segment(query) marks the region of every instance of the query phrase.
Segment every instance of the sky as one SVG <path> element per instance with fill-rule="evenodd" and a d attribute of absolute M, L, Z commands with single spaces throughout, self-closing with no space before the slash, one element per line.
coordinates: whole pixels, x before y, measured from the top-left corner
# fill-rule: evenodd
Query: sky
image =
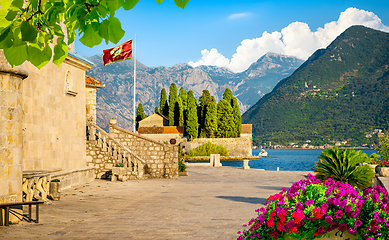
<path fill-rule="evenodd" d="M 171 66 L 180 63 L 188 63 L 193 66 L 204 65 L 214 65 L 228 68 L 235 72 L 242 72 L 267 52 L 271 52 L 293 56 L 306 60 L 315 50 L 326 47 L 340 34 L 349 27 L 353 25 L 362 25 L 389 33 L 389 0 L 356 0 L 352 1 L 334 0 L 265 1 L 243 0 L 190 0 L 184 10 L 176 6 L 173 0 L 165 0 L 159 5 L 153 0 L 140 0 L 136 6 L 130 11 L 118 10 L 115 16 L 119 18 L 126 33 L 119 44 L 127 40 L 136 38 L 136 59 L 148 67 Z M 99 45 L 92 48 L 82 45 L 77 39 L 75 45 L 75 51 L 80 55 L 89 57 L 98 54 L 102 54 L 103 50 L 116 46 L 110 42 L 107 46 L 104 41 Z"/>

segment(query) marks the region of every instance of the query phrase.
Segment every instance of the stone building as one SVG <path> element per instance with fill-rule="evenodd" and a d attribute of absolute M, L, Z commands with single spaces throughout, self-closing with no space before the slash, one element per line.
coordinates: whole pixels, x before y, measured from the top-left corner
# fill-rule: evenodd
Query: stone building
<path fill-rule="evenodd" d="M 86 102 L 85 71 L 92 67 L 93 63 L 69 51 L 69 55 L 59 67 L 51 62 L 39 70 L 29 62 L 25 62 L 20 66 L 12 68 L 6 60 L 2 51 L 0 51 L 0 105 L 1 109 L 0 128 L 1 141 L 0 152 L 0 203 L 21 202 L 23 194 L 23 184 L 30 180 L 44 178 L 44 182 L 51 177 L 57 177 L 62 179 L 62 187 L 68 186 L 92 180 L 94 176 L 94 167 L 87 167 L 86 160 L 86 144 L 85 140 L 86 132 Z M 10 221 L 18 221 L 12 217 Z"/>
<path fill-rule="evenodd" d="M 96 123 L 96 99 L 97 89 L 99 88 L 103 88 L 106 86 L 101 84 L 103 83 L 102 82 L 88 75 L 85 75 L 86 98 L 86 119 L 91 120 L 95 123 Z"/>

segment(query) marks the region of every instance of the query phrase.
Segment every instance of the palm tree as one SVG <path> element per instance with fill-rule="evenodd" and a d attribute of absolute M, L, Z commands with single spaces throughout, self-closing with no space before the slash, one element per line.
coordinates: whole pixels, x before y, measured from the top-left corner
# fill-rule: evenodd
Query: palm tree
<path fill-rule="evenodd" d="M 337 147 L 333 147 L 333 148 L 322 151 L 322 155 L 319 155 L 320 162 L 315 162 L 316 164 L 313 168 L 314 172 L 316 173 L 316 177 L 322 180 L 325 180 L 329 178 L 339 182 L 348 183 L 361 189 L 364 189 L 370 186 L 371 180 L 374 176 L 374 172 L 370 169 L 368 165 L 363 165 L 361 164 L 370 160 L 368 156 L 360 151 L 356 151 L 353 149 L 343 149 L 341 150 Z"/>

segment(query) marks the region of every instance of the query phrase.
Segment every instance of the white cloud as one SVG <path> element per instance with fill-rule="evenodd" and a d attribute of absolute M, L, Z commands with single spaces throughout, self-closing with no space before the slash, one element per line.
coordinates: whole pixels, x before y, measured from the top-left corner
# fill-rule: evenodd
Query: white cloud
<path fill-rule="evenodd" d="M 230 19 L 234 19 L 246 17 L 250 16 L 250 14 L 248 13 L 234 13 L 236 14 L 232 14 L 227 18 Z"/>
<path fill-rule="evenodd" d="M 272 52 L 299 57 L 302 59 L 306 59 L 315 51 L 320 48 L 325 48 L 339 35 L 350 26 L 355 25 L 361 25 L 383 31 L 389 32 L 389 27 L 382 24 L 381 20 L 378 16 L 371 12 L 354 8 L 349 8 L 341 13 L 337 21 L 330 22 L 324 25 L 324 28 L 319 28 L 315 31 L 311 30 L 308 24 L 300 22 L 294 22 L 283 28 L 280 32 L 276 31 L 271 33 L 263 32 L 262 36 L 257 38 L 243 40 L 230 60 L 221 54 L 214 47 L 209 51 L 205 49 L 201 51 L 202 57 L 199 61 L 195 62 L 192 61 L 188 63 L 193 66 L 206 65 L 213 65 L 230 68 L 233 72 L 240 72 L 245 70 L 256 60 L 268 52 Z"/>

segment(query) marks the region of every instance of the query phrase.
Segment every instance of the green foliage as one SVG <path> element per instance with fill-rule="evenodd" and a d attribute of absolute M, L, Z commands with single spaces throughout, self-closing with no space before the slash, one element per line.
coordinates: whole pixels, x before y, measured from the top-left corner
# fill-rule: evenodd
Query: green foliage
<path fill-rule="evenodd" d="M 232 107 L 232 101 L 234 100 L 232 100 L 234 97 L 232 91 L 228 88 L 226 88 L 223 94 L 223 99 L 225 99 Z"/>
<path fill-rule="evenodd" d="M 198 118 L 199 118 L 199 127 L 200 125 L 199 132 L 199 136 L 202 137 L 206 137 L 205 128 L 205 119 L 207 108 L 208 103 L 212 101 L 212 97 L 209 92 L 208 90 L 204 90 L 203 89 L 202 94 L 199 98 L 200 106 Z"/>
<path fill-rule="evenodd" d="M 182 101 L 183 107 L 183 111 L 185 112 L 187 108 L 187 93 L 186 91 L 182 86 L 179 91 L 179 96 L 178 96 Z"/>
<path fill-rule="evenodd" d="M 130 10 L 137 4 L 139 0 L 90 0 L 86 1 L 82 0 L 28 0 L 24 1 L 20 0 L 1 0 L 0 19 L 0 49 L 4 49 L 4 54 L 8 61 L 13 67 L 21 64 L 27 60 L 40 69 L 44 66 L 52 59 L 55 64 L 59 66 L 64 61 L 68 54 L 68 45 L 74 42 L 76 31 L 80 36 L 80 42 L 86 46 L 92 47 L 101 43 L 104 38 L 107 45 L 110 42 L 117 44 L 124 35 L 125 31 L 122 28 L 119 19 L 115 17 L 115 13 L 121 6 L 125 10 Z M 183 9 L 188 2 L 188 0 L 174 0 L 175 4 Z M 55 44 L 53 57 L 50 44 Z M 159 4 L 164 0 L 155 0 Z M 62 22 L 67 28 L 61 28 Z"/>
<path fill-rule="evenodd" d="M 316 164 L 313 168 L 317 178 L 321 180 L 326 180 L 329 178 L 339 182 L 348 183 L 361 189 L 364 189 L 369 187 L 371 183 L 371 179 L 373 178 L 375 173 L 370 169 L 368 165 L 360 165 L 363 163 L 370 160 L 366 154 L 361 151 L 357 151 L 357 152 L 353 149 L 344 149 L 340 150 L 338 147 L 334 147 L 331 149 L 327 149 L 322 151 L 322 155 L 319 155 L 320 162 L 316 162 Z"/>
<path fill-rule="evenodd" d="M 210 154 L 219 154 L 222 156 L 229 156 L 228 152 L 224 146 L 220 145 L 213 144 L 212 142 L 208 142 L 194 149 L 189 151 L 188 155 L 191 156 L 210 156 Z"/>
<path fill-rule="evenodd" d="M 139 103 L 137 108 L 136 115 L 136 129 L 138 129 L 139 125 L 139 121 L 140 121 L 146 118 L 147 117 L 144 112 L 144 109 L 142 103 Z"/>
<path fill-rule="evenodd" d="M 154 114 L 155 113 L 160 114 L 158 107 L 159 106 L 155 106 Z"/>
<path fill-rule="evenodd" d="M 178 166 L 178 171 L 181 172 L 186 172 L 186 166 L 181 159 L 180 161 L 179 159 Z"/>
<path fill-rule="evenodd" d="M 124 164 L 122 163 L 118 163 L 114 166 L 117 167 L 124 167 Z"/>
<path fill-rule="evenodd" d="M 379 144 L 376 148 L 377 151 L 381 154 L 384 159 L 389 160 L 389 133 L 387 132 L 386 131 L 384 135 L 379 137 Z"/>
<path fill-rule="evenodd" d="M 217 113 L 218 133 L 218 137 L 223 138 L 231 138 L 235 137 L 235 126 L 233 114 L 233 110 L 231 106 L 225 99 L 221 99 L 217 105 Z"/>
<path fill-rule="evenodd" d="M 187 116 L 186 127 L 186 131 L 187 135 L 189 135 L 191 139 L 195 139 L 198 135 L 198 125 L 197 106 L 197 102 L 196 98 L 195 98 L 192 90 L 191 89 L 188 93 L 188 99 L 187 97 L 188 103 Z"/>
<path fill-rule="evenodd" d="M 327 143 L 332 144 L 336 141 L 348 141 L 349 145 L 360 146 L 364 144 L 374 144 L 378 139 L 365 137 L 366 133 L 378 129 L 389 129 L 389 68 L 385 68 L 389 63 L 389 34 L 360 26 L 354 26 L 344 32 L 324 50 L 319 50 L 289 77 L 281 80 L 271 93 L 266 95 L 242 115 L 242 123 L 253 123 L 253 134 L 257 144 L 272 141 L 272 143 L 287 144 L 291 142 L 304 142 L 310 139 L 314 145 L 321 145 Z"/>
<path fill-rule="evenodd" d="M 177 100 L 175 110 L 175 122 L 177 126 L 184 126 L 184 112 L 182 100 L 181 98 L 177 98 Z"/>
<path fill-rule="evenodd" d="M 204 125 L 205 133 L 208 138 L 215 138 L 217 135 L 218 129 L 217 120 L 218 122 L 217 113 L 217 105 L 215 100 L 214 97 L 212 101 L 208 103 L 205 118 Z"/>
<path fill-rule="evenodd" d="M 235 137 L 240 137 L 242 125 L 241 121 L 241 117 L 239 105 L 236 98 L 234 97 L 232 97 L 232 103 L 233 115 L 235 127 Z"/>
<path fill-rule="evenodd" d="M 161 114 L 165 116 L 166 117 L 168 117 L 169 111 L 169 107 L 167 99 L 167 94 L 165 88 L 162 88 L 161 92 L 160 103 L 160 108 Z"/>
<path fill-rule="evenodd" d="M 177 126 L 178 122 L 177 123 L 175 122 L 176 118 L 175 119 L 176 104 L 178 96 L 177 95 L 177 87 L 175 83 L 172 83 L 170 86 L 169 99 L 169 112 L 168 116 L 169 120 L 169 125 L 172 126 Z"/>

